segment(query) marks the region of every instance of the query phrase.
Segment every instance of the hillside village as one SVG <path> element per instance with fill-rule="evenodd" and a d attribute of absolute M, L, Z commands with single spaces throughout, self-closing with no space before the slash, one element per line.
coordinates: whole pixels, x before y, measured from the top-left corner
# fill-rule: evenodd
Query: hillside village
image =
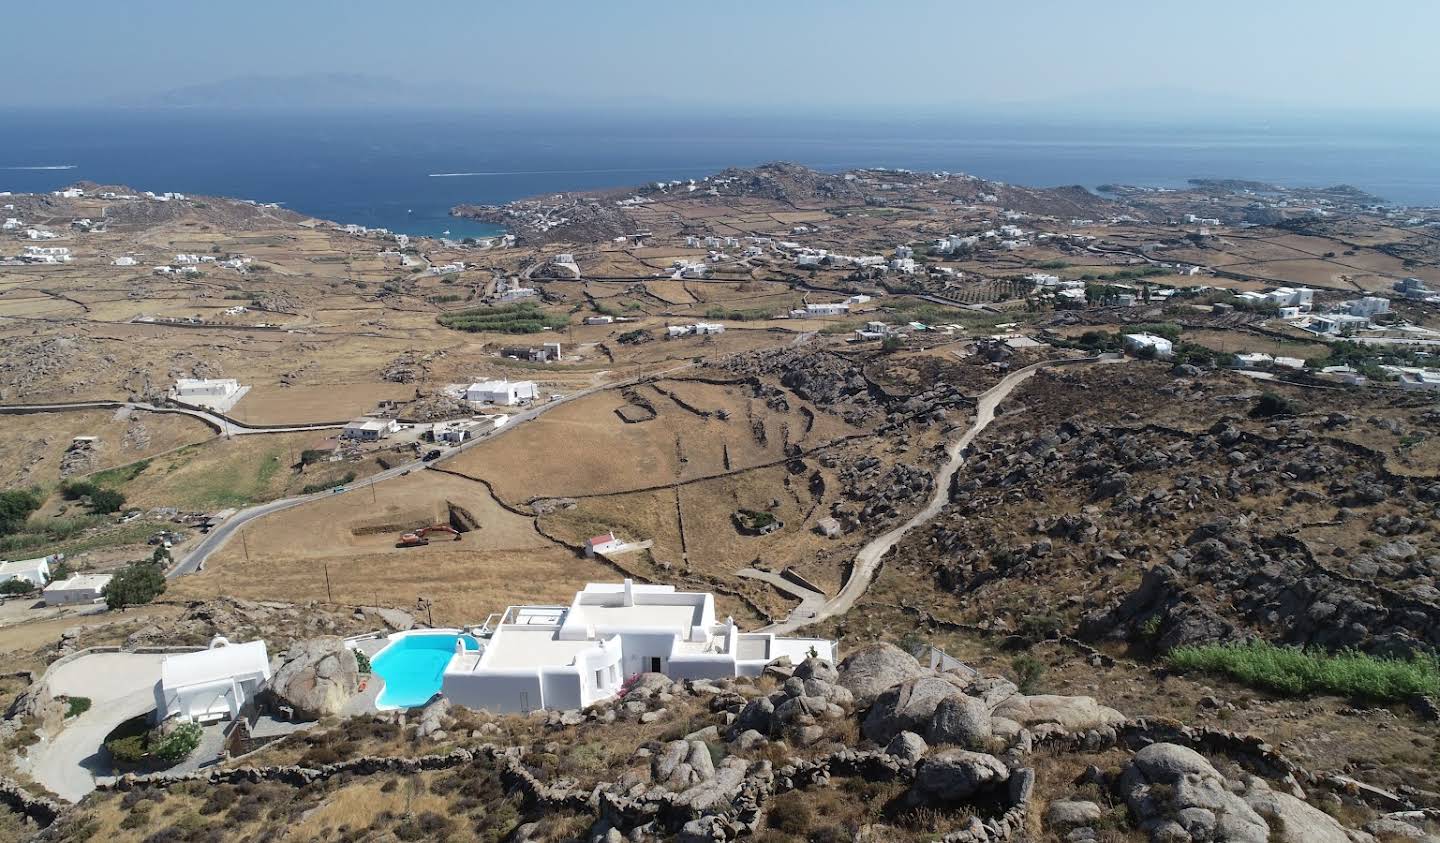
<path fill-rule="evenodd" d="M 49 194 L 0 194 L 0 473 L 0 649 L 11 666 L 0 680 L 0 840 L 924 841 L 1383 841 L 1440 839 L 1440 371 L 1440 209 L 1401 207 L 1349 187 L 1296 188 L 1203 179 L 1184 187 L 1027 188 L 956 173 L 869 169 L 830 173 L 780 163 L 603 191 L 565 193 L 451 212 L 505 227 L 495 238 L 427 238 L 308 217 L 272 204 L 83 182 Z"/>

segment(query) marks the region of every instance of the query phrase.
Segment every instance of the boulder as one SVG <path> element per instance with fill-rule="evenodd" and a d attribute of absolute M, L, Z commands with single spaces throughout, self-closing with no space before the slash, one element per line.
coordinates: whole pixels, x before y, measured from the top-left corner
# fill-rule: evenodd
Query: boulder
<path fill-rule="evenodd" d="M 925 740 L 915 733 L 907 731 L 903 731 L 892 739 L 885 749 L 886 754 L 899 758 L 907 762 L 914 763 L 920 760 L 928 750 L 928 746 Z"/>
<path fill-rule="evenodd" d="M 834 683 L 838 681 L 838 671 L 829 661 L 813 656 L 805 659 L 800 665 L 796 666 L 792 675 L 797 678 L 804 680 L 815 679 L 828 683 Z"/>
<path fill-rule="evenodd" d="M 667 743 L 661 751 L 652 758 L 652 777 L 654 781 L 674 791 L 681 791 L 714 778 L 715 770 L 708 746 L 703 741 L 691 741 L 678 740 Z"/>
<path fill-rule="evenodd" d="M 651 698 L 663 692 L 668 692 L 673 683 L 669 677 L 661 673 L 647 672 L 639 675 L 631 683 L 624 696 L 625 700 L 642 700 Z"/>
<path fill-rule="evenodd" d="M 1134 755 L 1122 774 L 1119 789 L 1139 827 L 1149 834 L 1151 841 L 1215 840 L 1230 843 L 1268 843 L 1272 839 L 1270 824 L 1235 792 L 1208 761 L 1193 750 L 1175 744 L 1155 743 L 1142 749 Z"/>
<path fill-rule="evenodd" d="M 919 677 L 927 673 L 914 657 L 892 644 L 882 642 L 865 646 L 850 654 L 839 664 L 838 683 L 851 692 L 858 706 L 868 706 L 883 692 L 905 681 Z"/>
<path fill-rule="evenodd" d="M 901 731 L 928 733 L 930 722 L 941 702 L 947 698 L 965 695 L 951 682 L 935 675 L 905 681 L 887 690 L 876 698 L 862 724 L 862 735 L 878 744 L 885 744 Z"/>
<path fill-rule="evenodd" d="M 1054 723 L 1069 732 L 1083 731 L 1121 722 L 1126 718 L 1119 711 L 1099 704 L 1092 697 L 1084 696 L 1037 695 L 1026 696 L 1016 694 L 1003 701 L 993 712 L 995 716 L 1009 719 L 1029 728 L 1046 723 Z"/>
<path fill-rule="evenodd" d="M 1269 843 L 1353 843 L 1352 835 L 1332 817 L 1307 803 L 1287 793 L 1273 790 L 1262 780 L 1252 776 L 1248 778 L 1244 800 L 1253 810 L 1267 821 L 1272 830 Z"/>
<path fill-rule="evenodd" d="M 339 714 L 354 693 L 358 692 L 360 677 L 358 664 L 354 654 L 339 637 L 328 636 L 298 641 L 292 644 L 286 653 L 279 668 L 274 671 L 269 686 L 269 694 L 280 703 L 290 707 L 300 719 L 314 720 Z"/>
<path fill-rule="evenodd" d="M 1102 818 L 1102 811 L 1099 805 L 1091 801 L 1083 800 L 1058 800 L 1051 802 L 1045 814 L 1045 823 L 1048 829 L 1056 831 L 1087 825 L 1097 822 Z"/>
<path fill-rule="evenodd" d="M 983 749 L 992 736 L 991 714 L 980 700 L 959 693 L 942 699 L 934 711 L 926 736 L 931 744 L 948 743 L 974 749 Z"/>
<path fill-rule="evenodd" d="M 952 803 L 969 799 L 979 793 L 990 790 L 1008 781 L 1009 771 L 1003 763 L 992 755 L 959 749 L 945 749 L 930 754 L 920 761 L 916 768 L 914 786 L 917 795 L 926 801 Z"/>

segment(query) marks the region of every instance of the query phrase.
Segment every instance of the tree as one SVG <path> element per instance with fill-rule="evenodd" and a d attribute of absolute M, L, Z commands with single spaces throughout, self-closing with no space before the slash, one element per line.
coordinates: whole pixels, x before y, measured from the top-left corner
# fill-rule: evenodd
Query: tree
<path fill-rule="evenodd" d="M 0 492 L 0 535 L 6 535 L 19 531 L 30 514 L 39 508 L 42 502 L 38 495 L 27 490 L 11 490 Z"/>
<path fill-rule="evenodd" d="M 124 506 L 126 499 L 123 493 L 115 490 L 101 488 L 92 492 L 89 497 L 91 510 L 97 513 L 113 513 L 118 511 Z"/>
<path fill-rule="evenodd" d="M 166 585 L 165 577 L 158 566 L 148 563 L 132 563 L 115 575 L 105 587 L 103 593 L 107 606 L 111 609 L 123 609 L 129 606 L 148 604 L 165 591 Z"/>
<path fill-rule="evenodd" d="M 15 577 L 0 583 L 0 595 L 17 595 L 29 593 L 35 587 L 29 581 L 19 577 Z"/>
<path fill-rule="evenodd" d="M 892 335 L 884 338 L 881 345 L 882 350 L 886 352 L 892 352 L 900 350 L 903 346 L 902 340 L 897 336 Z"/>

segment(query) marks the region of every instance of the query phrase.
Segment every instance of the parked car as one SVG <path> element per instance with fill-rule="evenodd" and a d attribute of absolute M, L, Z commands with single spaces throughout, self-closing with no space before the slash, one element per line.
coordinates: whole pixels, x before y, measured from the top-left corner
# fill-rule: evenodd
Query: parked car
<path fill-rule="evenodd" d="M 426 461 L 431 461 L 439 458 L 442 452 L 438 449 L 432 449 L 424 455 L 423 460 Z"/>

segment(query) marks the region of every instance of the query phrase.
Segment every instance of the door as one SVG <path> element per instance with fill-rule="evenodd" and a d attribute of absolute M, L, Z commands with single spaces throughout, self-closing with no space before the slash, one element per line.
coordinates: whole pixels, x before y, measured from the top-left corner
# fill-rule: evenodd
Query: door
<path fill-rule="evenodd" d="M 649 660 L 649 666 L 648 671 L 656 673 L 662 673 L 662 661 L 661 657 L 651 657 Z"/>
<path fill-rule="evenodd" d="M 519 693 L 519 704 L 521 713 L 529 713 L 531 710 L 529 699 L 528 692 L 523 691 Z"/>

